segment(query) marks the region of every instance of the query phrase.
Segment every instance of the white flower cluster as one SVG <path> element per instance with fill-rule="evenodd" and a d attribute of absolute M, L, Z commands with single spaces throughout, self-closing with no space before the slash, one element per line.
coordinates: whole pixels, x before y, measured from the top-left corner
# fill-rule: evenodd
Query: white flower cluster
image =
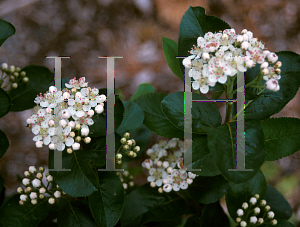
<path fill-rule="evenodd" d="M 36 142 L 36 147 L 40 148 L 44 145 L 48 145 L 49 149 L 63 151 L 67 145 L 68 148 L 66 152 L 71 153 L 75 150 L 80 149 L 80 143 L 82 140 L 86 143 L 90 143 L 91 139 L 89 136 L 89 126 L 95 124 L 91 117 L 96 113 L 101 114 L 104 110 L 104 103 L 106 100 L 106 95 L 98 95 L 99 91 L 97 88 L 91 89 L 85 81 L 85 76 L 76 80 L 75 78 L 66 83 L 66 88 L 61 91 L 57 91 L 57 88 L 53 86 L 49 87 L 49 91 L 36 97 L 34 102 L 38 105 L 34 109 L 33 115 L 26 120 L 29 127 L 36 136 L 32 139 Z"/>
<path fill-rule="evenodd" d="M 21 71 L 21 69 L 20 67 L 16 67 L 13 65 L 8 66 L 8 64 L 7 63 L 3 63 L 1 66 L 2 75 L 0 77 L 0 87 L 2 87 L 2 84 L 7 76 L 9 80 L 6 85 L 3 86 L 3 88 L 7 87 L 10 83 L 10 87 L 13 89 L 15 89 L 22 83 L 26 83 L 30 80 L 28 79 L 30 78 L 26 77 L 26 73 L 25 71 Z"/>
<path fill-rule="evenodd" d="M 125 170 L 126 171 L 122 172 L 122 175 L 120 172 L 116 172 L 116 174 L 120 179 L 120 180 L 122 183 L 124 190 L 127 190 L 129 185 L 129 188 L 133 188 L 135 184 L 134 183 L 132 180 L 133 180 L 133 176 L 129 174 L 129 171 Z"/>
<path fill-rule="evenodd" d="M 227 77 L 233 77 L 239 72 L 246 72 L 248 68 L 254 67 L 256 63 L 261 65 L 261 79 L 267 80 L 266 81 L 265 85 L 268 90 L 277 91 L 280 89 L 278 82 L 280 78 L 280 72 L 281 62 L 277 62 L 278 58 L 276 54 L 266 50 L 263 43 L 255 38 L 253 38 L 253 33 L 244 29 L 239 36 L 236 34 L 234 29 L 227 29 L 222 32 L 216 33 L 209 32 L 204 35 L 204 37 L 198 37 L 197 44 L 190 52 L 192 55 L 184 59 L 182 63 L 185 67 L 190 68 L 189 76 L 193 78 L 192 86 L 194 90 L 200 89 L 201 93 L 205 94 L 209 91 L 209 87 L 214 87 L 217 82 L 224 84 L 227 82 Z"/>
<path fill-rule="evenodd" d="M 238 222 L 240 227 L 253 226 L 258 226 L 263 224 L 267 224 L 276 225 L 277 221 L 274 217 L 275 215 L 273 211 L 270 211 L 271 207 L 267 205 L 266 200 L 261 200 L 258 204 L 259 195 L 255 193 L 254 197 L 250 197 L 249 204 L 245 201 L 242 205 L 242 209 L 238 209 L 237 211 L 237 215 L 236 222 Z"/>
<path fill-rule="evenodd" d="M 150 149 L 147 150 L 147 155 L 151 157 L 145 160 L 142 165 L 145 169 L 149 170 L 149 175 L 147 179 L 150 183 L 150 187 L 159 187 L 158 191 L 161 193 L 164 191 L 169 192 L 173 189 L 174 191 L 178 191 L 181 189 L 187 189 L 189 184 L 191 184 L 196 175 L 191 172 L 187 172 L 187 168 L 183 164 L 183 160 L 182 156 L 186 151 L 185 143 L 177 138 L 174 138 L 168 141 L 161 141 L 157 144 L 153 145 Z M 186 141 L 186 145 L 191 144 L 190 141 Z"/>
<path fill-rule="evenodd" d="M 25 178 L 22 179 L 22 183 L 25 187 L 25 189 L 21 188 L 23 187 L 18 187 L 17 190 L 18 193 L 21 194 L 19 203 L 20 205 L 24 205 L 26 201 L 30 200 L 33 205 L 37 204 L 38 200 L 44 200 L 46 196 L 50 204 L 54 204 L 55 203 L 55 199 L 60 198 L 62 194 L 66 194 L 57 186 L 57 188 L 49 188 L 50 183 L 53 182 L 53 176 L 48 173 L 45 175 L 47 183 L 47 185 L 44 184 L 42 179 L 43 179 L 45 170 L 43 167 L 39 167 L 39 172 L 37 172 L 37 170 L 35 166 L 30 166 L 28 171 L 24 171 Z"/>
<path fill-rule="evenodd" d="M 120 141 L 122 145 L 116 154 L 117 164 L 122 164 L 122 154 L 120 153 L 122 152 L 130 157 L 134 158 L 136 157 L 138 152 L 140 151 L 140 147 L 136 145 L 136 141 L 134 139 L 130 139 L 130 133 L 128 132 L 127 131 L 124 135 L 124 136 Z M 120 150 L 122 151 L 120 152 L 119 152 Z M 120 149 L 122 148 L 122 150 Z"/>

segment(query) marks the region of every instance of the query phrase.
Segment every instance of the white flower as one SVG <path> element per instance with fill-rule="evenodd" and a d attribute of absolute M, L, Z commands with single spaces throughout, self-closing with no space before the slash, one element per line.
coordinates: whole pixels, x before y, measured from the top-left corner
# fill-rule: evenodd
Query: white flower
<path fill-rule="evenodd" d="M 243 210 L 244 209 L 247 209 L 248 207 L 248 203 L 244 202 L 242 205 Z"/>
<path fill-rule="evenodd" d="M 249 48 L 250 44 L 248 41 L 245 41 L 241 43 L 241 47 L 243 50 L 247 50 Z"/>
<path fill-rule="evenodd" d="M 182 63 L 186 68 L 190 68 L 191 66 L 191 58 L 187 57 L 189 58 L 185 58 L 182 62 Z"/>
<path fill-rule="evenodd" d="M 43 147 L 43 142 L 41 141 L 37 141 L 35 144 L 37 148 L 39 148 Z"/>
<path fill-rule="evenodd" d="M 65 99 L 69 99 L 70 97 L 70 96 L 69 92 L 64 92 L 63 95 L 64 100 Z"/>
<path fill-rule="evenodd" d="M 167 172 L 160 168 L 159 169 L 151 168 L 149 171 L 150 177 L 149 175 L 147 179 L 149 183 L 150 182 L 155 182 L 156 186 L 160 187 L 162 185 L 163 181 L 163 179 L 167 178 L 168 175 Z"/>
<path fill-rule="evenodd" d="M 244 212 L 242 209 L 238 209 L 237 212 L 238 217 L 239 216 L 243 216 Z"/>
<path fill-rule="evenodd" d="M 277 80 L 273 79 L 268 80 L 265 84 L 266 89 L 267 89 L 271 91 L 277 91 L 281 88 L 280 87 Z"/>
<path fill-rule="evenodd" d="M 124 189 L 126 190 L 128 187 L 127 183 L 124 183 L 122 184 Z"/>
<path fill-rule="evenodd" d="M 56 199 L 57 198 L 60 198 L 61 196 L 61 192 L 59 191 L 55 191 L 54 195 Z"/>
<path fill-rule="evenodd" d="M 102 113 L 104 109 L 102 105 L 97 105 L 95 108 L 96 113 L 100 114 L 101 113 Z"/>
<path fill-rule="evenodd" d="M 272 217 L 273 219 L 275 215 L 273 211 L 271 211 L 267 213 L 268 218 L 272 219 Z"/>
<path fill-rule="evenodd" d="M 93 110 L 89 110 L 87 114 L 91 117 L 94 115 L 94 111 Z"/>
<path fill-rule="evenodd" d="M 63 119 L 59 121 L 59 124 L 64 128 L 65 128 L 67 124 L 66 120 Z"/>
<path fill-rule="evenodd" d="M 39 189 L 39 193 L 43 194 L 46 193 L 46 189 L 43 187 Z"/>
<path fill-rule="evenodd" d="M 62 117 L 66 119 L 70 118 L 71 116 L 71 114 L 69 110 L 66 109 L 62 111 Z"/>
<path fill-rule="evenodd" d="M 169 162 L 168 161 L 164 161 L 162 164 L 165 169 L 169 167 Z"/>
<path fill-rule="evenodd" d="M 30 184 L 30 180 L 28 178 L 25 178 L 22 180 L 22 184 L 26 186 Z"/>
<path fill-rule="evenodd" d="M 73 144 L 72 145 L 72 149 L 75 150 L 79 150 L 80 148 L 80 144 L 76 142 Z"/>
<path fill-rule="evenodd" d="M 150 169 L 153 165 L 153 161 L 150 159 L 146 159 L 142 164 L 143 167 L 147 169 Z"/>
<path fill-rule="evenodd" d="M 257 199 L 255 197 L 251 197 L 249 201 L 251 205 L 255 205 L 257 203 Z"/>
<path fill-rule="evenodd" d="M 250 216 L 250 223 L 255 224 L 256 224 L 258 219 L 257 218 L 256 216 L 252 216 L 251 218 Z"/>
<path fill-rule="evenodd" d="M 37 193 L 35 192 L 31 192 L 30 195 L 31 200 L 32 199 L 36 199 L 37 197 Z"/>
<path fill-rule="evenodd" d="M 32 185 L 37 188 L 38 187 L 42 186 L 41 185 L 41 181 L 39 179 L 35 179 L 32 181 Z"/>
<path fill-rule="evenodd" d="M 49 204 L 54 204 L 55 203 L 55 199 L 53 198 L 49 198 L 48 200 Z"/>
<path fill-rule="evenodd" d="M 240 224 L 241 227 L 246 227 L 247 225 L 248 224 L 244 221 L 241 221 Z"/>
<path fill-rule="evenodd" d="M 54 86 L 50 86 L 49 88 L 49 92 L 52 93 L 57 91 L 57 88 Z"/>
<path fill-rule="evenodd" d="M 52 182 L 53 180 L 53 176 L 52 175 L 48 175 L 46 178 L 46 179 L 48 182 Z"/>
<path fill-rule="evenodd" d="M 21 195 L 20 196 L 20 200 L 22 201 L 26 201 L 27 199 L 27 195 L 23 194 Z"/>
<path fill-rule="evenodd" d="M 53 150 L 56 149 L 56 145 L 54 143 L 50 143 L 49 145 L 49 149 Z"/>
<path fill-rule="evenodd" d="M 172 188 L 171 184 L 164 184 L 163 189 L 164 190 L 162 191 L 169 192 L 173 189 Z"/>
<path fill-rule="evenodd" d="M 184 171 L 180 172 L 179 170 L 175 169 L 173 169 L 172 174 L 167 177 L 168 181 L 168 183 L 172 184 L 172 189 L 175 191 L 179 191 L 181 189 L 186 189 L 188 186 L 188 184 L 186 180 L 187 178 L 187 173 Z"/>

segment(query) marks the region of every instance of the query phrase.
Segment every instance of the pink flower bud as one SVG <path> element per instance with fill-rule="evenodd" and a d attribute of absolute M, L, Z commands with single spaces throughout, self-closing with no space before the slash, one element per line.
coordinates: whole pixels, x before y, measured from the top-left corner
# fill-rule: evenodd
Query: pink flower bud
<path fill-rule="evenodd" d="M 75 126 L 75 122 L 73 121 L 71 121 L 68 123 L 68 127 L 69 126 L 73 129 Z"/>
<path fill-rule="evenodd" d="M 41 141 L 37 141 L 35 144 L 37 148 L 39 148 L 43 147 L 43 142 Z"/>
<path fill-rule="evenodd" d="M 209 60 L 210 58 L 209 53 L 205 52 L 202 54 L 202 59 L 205 60 Z"/>
<path fill-rule="evenodd" d="M 49 122 L 48 123 L 50 127 L 54 126 L 55 124 L 54 120 L 49 120 Z"/>
<path fill-rule="evenodd" d="M 100 114 L 101 113 L 102 113 L 104 109 L 102 105 L 97 105 L 95 108 L 96 113 Z"/>
<path fill-rule="evenodd" d="M 182 62 L 183 65 L 188 68 L 191 68 L 191 59 L 189 58 L 185 58 Z"/>
<path fill-rule="evenodd" d="M 72 145 L 73 150 L 79 150 L 80 148 L 80 144 L 76 142 L 73 144 Z"/>
<path fill-rule="evenodd" d="M 245 41 L 243 43 L 242 41 L 241 47 L 243 50 L 247 50 L 249 48 L 250 44 L 249 42 Z"/>
<path fill-rule="evenodd" d="M 94 115 L 94 111 L 93 110 L 89 110 L 87 114 L 91 117 Z"/>
<path fill-rule="evenodd" d="M 31 173 L 35 173 L 36 171 L 36 170 L 35 166 L 30 166 L 29 169 L 30 174 Z"/>
<path fill-rule="evenodd" d="M 68 92 L 64 92 L 63 97 L 65 99 L 69 99 L 70 98 L 70 94 Z"/>
<path fill-rule="evenodd" d="M 269 79 L 271 80 L 266 81 L 265 85 L 266 89 L 273 91 L 277 91 L 277 88 L 279 91 L 279 88 L 276 87 L 279 86 L 278 83 L 278 81 L 274 79 Z"/>
<path fill-rule="evenodd" d="M 268 54 L 267 57 L 267 58 L 270 63 L 274 63 L 278 60 L 278 56 L 274 53 L 272 52 Z"/>
<path fill-rule="evenodd" d="M 66 127 L 67 123 L 64 119 L 63 119 L 59 121 L 59 123 L 63 128 Z"/>
<path fill-rule="evenodd" d="M 53 150 L 56 149 L 56 145 L 54 143 L 50 143 L 49 145 L 49 149 Z"/>
<path fill-rule="evenodd" d="M 48 107 L 47 109 L 46 107 L 46 112 L 47 114 L 51 114 L 52 113 L 52 109 Z"/>
<path fill-rule="evenodd" d="M 62 117 L 66 119 L 70 118 L 71 116 L 71 115 L 70 111 L 65 109 L 65 110 L 62 111 Z"/>
<path fill-rule="evenodd" d="M 89 134 L 89 128 L 85 127 L 86 128 L 82 128 L 81 131 L 81 135 L 86 136 Z"/>

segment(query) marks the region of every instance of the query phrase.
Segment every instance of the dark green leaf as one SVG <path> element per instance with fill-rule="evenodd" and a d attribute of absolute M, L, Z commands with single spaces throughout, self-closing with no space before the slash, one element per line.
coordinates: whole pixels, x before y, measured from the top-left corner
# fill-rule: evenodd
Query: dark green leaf
<path fill-rule="evenodd" d="M 246 104 L 249 100 L 253 100 L 247 107 L 245 111 L 245 119 L 251 119 L 262 120 L 266 119 L 282 110 L 287 103 L 294 98 L 298 90 L 300 83 L 300 56 L 293 52 L 286 51 L 282 51 L 277 53 L 279 59 L 282 63 L 281 72 L 281 79 L 279 80 L 280 90 L 276 92 L 266 90 L 262 93 L 260 95 L 256 95 L 257 88 L 250 88 L 246 89 Z M 251 70 L 245 74 L 246 76 L 246 84 L 254 78 L 257 74 L 260 71 L 256 68 Z"/>
<path fill-rule="evenodd" d="M 153 221 L 164 221 L 177 218 L 182 215 L 185 211 L 185 201 L 174 193 L 161 193 L 163 194 L 158 193 L 157 188 L 151 188 L 149 184 L 145 184 L 131 192 L 126 199 L 121 220 L 122 227 L 139 227 L 146 223 Z"/>
<path fill-rule="evenodd" d="M 184 227 L 193 227 L 200 226 L 200 219 L 196 216 L 195 215 L 187 219 L 186 223 L 185 223 Z"/>
<path fill-rule="evenodd" d="M 193 140 L 192 145 L 193 149 L 192 150 L 192 166 L 188 165 L 187 167 L 189 168 L 196 169 L 201 169 L 201 171 L 191 171 L 194 173 L 200 176 L 215 176 L 221 174 L 221 173 L 216 165 L 212 155 L 209 150 L 207 144 L 207 136 L 201 136 L 194 134 L 193 135 Z M 191 155 L 190 152 L 186 152 L 184 156 L 185 158 L 190 155 Z"/>
<path fill-rule="evenodd" d="M 125 110 L 125 115 L 121 124 L 117 130 L 117 132 L 121 135 L 125 133 L 126 132 L 135 130 L 137 128 L 142 125 L 144 118 L 144 114 L 143 110 L 139 107 L 139 105 L 134 102 L 130 101 L 123 102 Z"/>
<path fill-rule="evenodd" d="M 0 118 L 4 116 L 9 112 L 12 105 L 11 100 L 7 93 L 1 88 L 0 89 L 0 106 L 1 104 L 0 113 Z"/>
<path fill-rule="evenodd" d="M 155 88 L 150 84 L 146 83 L 142 83 L 144 84 L 140 84 L 138 89 L 133 95 L 130 100 L 130 101 L 134 101 L 139 97 L 142 95 L 149 93 L 151 93 L 155 92 Z"/>
<path fill-rule="evenodd" d="M 276 220 L 278 221 L 276 225 L 276 227 L 296 227 L 294 224 L 285 220 L 279 219 L 281 220 Z M 275 225 L 268 224 L 267 225 L 263 225 L 260 227 L 272 227 Z"/>
<path fill-rule="evenodd" d="M 75 201 L 71 201 L 66 204 L 63 208 L 61 213 L 60 214 L 57 219 L 58 225 L 58 227 L 96 227 L 98 226 L 93 219 L 93 218 L 89 210 L 88 203 L 87 201 L 81 200 L 77 200 Z"/>
<path fill-rule="evenodd" d="M 192 133 L 199 133 L 199 129 L 203 126 L 217 127 L 221 125 L 222 118 L 217 108 L 213 103 L 203 102 L 192 102 Z M 184 130 L 184 119 L 185 115 L 184 104 L 185 103 L 184 96 L 184 92 L 177 92 L 166 96 L 161 102 L 163 111 L 166 116 L 173 124 L 175 126 L 181 130 Z M 206 100 L 206 98 L 198 94 L 193 94 L 193 100 Z M 203 132 L 200 133 L 203 134 Z"/>
<path fill-rule="evenodd" d="M 171 39 L 167 38 L 162 36 L 163 44 L 163 50 L 165 58 L 169 66 L 173 73 L 177 76 L 183 81 L 184 81 L 184 76 L 181 70 L 180 69 L 178 60 L 176 59 L 177 53 L 177 43 Z"/>
<path fill-rule="evenodd" d="M 282 194 L 276 190 L 276 189 L 269 185 L 267 185 L 267 192 L 265 196 L 265 200 L 266 200 L 268 205 L 270 205 L 271 209 L 275 214 L 275 218 L 278 219 L 288 219 L 291 217 L 293 212 L 291 207 Z"/>
<path fill-rule="evenodd" d="M 93 193 L 89 197 L 89 206 L 92 214 L 95 220 L 99 226 L 108 227 L 113 227 L 118 221 L 121 216 L 124 203 L 124 190 L 121 182 L 118 176 L 113 172 L 99 172 L 99 181 L 97 187 L 98 191 Z"/>
<path fill-rule="evenodd" d="M 245 202 L 249 202 L 250 198 L 254 196 L 255 194 L 259 194 L 261 199 L 264 198 L 265 195 L 267 191 L 267 187 L 266 180 L 262 172 L 258 171 L 256 175 L 251 179 L 249 181 L 238 184 L 232 183 L 230 181 L 226 196 L 226 200 L 227 206 L 229 213 L 233 219 L 236 219 L 237 215 L 237 213 L 236 215 L 237 210 L 241 208 L 243 203 Z"/>
<path fill-rule="evenodd" d="M 6 40 L 6 39 L 15 34 L 15 30 L 16 31 L 14 26 L 10 23 L 4 20 L 0 19 L 0 47 Z"/>
<path fill-rule="evenodd" d="M 272 161 L 277 160 L 290 155 L 300 150 L 300 119 L 296 118 L 272 118 L 266 120 L 262 122 L 262 128 L 264 133 L 265 141 L 265 145 L 267 152 L 265 160 L 268 161 Z"/>
<path fill-rule="evenodd" d="M 224 213 L 223 209 L 220 205 L 219 202 L 217 202 L 205 206 L 200 219 L 200 226 L 203 227 L 208 227 L 206 226 L 213 227 L 221 227 L 219 226 L 226 227 L 230 227 L 230 223 L 228 218 L 226 214 Z"/>
<path fill-rule="evenodd" d="M 102 166 L 105 164 L 106 156 L 106 151 L 101 151 L 93 150 L 89 151 L 77 150 L 79 151 L 73 151 L 72 155 L 65 152 L 62 153 L 62 165 L 63 169 L 71 169 L 71 171 L 52 171 L 51 173 L 53 176 L 56 183 L 69 195 L 74 197 L 87 196 L 96 191 L 97 179 L 92 168 L 93 167 L 93 163 L 98 166 Z M 49 151 L 49 168 L 52 169 L 54 168 L 54 158 L 53 151 Z"/>
<path fill-rule="evenodd" d="M 217 128 L 212 128 L 206 127 L 204 128 L 207 133 L 208 137 L 208 146 L 217 166 L 224 177 L 228 180 L 236 183 L 240 183 L 248 180 L 254 176 L 264 161 L 265 154 L 264 141 L 264 137 L 262 129 L 259 121 L 255 121 L 251 120 L 245 122 L 245 165 L 246 169 L 254 169 L 254 171 L 227 171 L 230 169 L 236 169 L 236 123 L 225 124 Z"/>
<path fill-rule="evenodd" d="M 37 205 L 33 205 L 29 202 L 27 202 L 22 207 L 19 203 L 20 197 L 20 195 L 14 195 L 4 203 L 2 207 L 0 209 L 0 226 L 7 227 L 36 227 L 47 215 L 49 211 L 49 204 L 45 198 L 43 201 L 38 201 Z"/>
<path fill-rule="evenodd" d="M 3 131 L 0 130 L 0 157 L 1 159 L 7 150 L 10 144 L 9 145 L 9 141 L 6 135 Z"/>
<path fill-rule="evenodd" d="M 191 185 L 189 185 L 188 190 L 193 199 L 203 204 L 208 204 L 216 202 L 224 196 L 226 192 L 228 187 L 228 183 L 222 175 L 218 175 L 220 176 L 210 177 L 196 177 Z"/>
<path fill-rule="evenodd" d="M 35 106 L 34 100 L 39 93 L 45 93 L 49 88 L 49 84 L 53 83 L 54 77 L 52 72 L 48 68 L 41 66 L 32 65 L 24 68 L 21 70 L 26 72 L 26 77 L 30 78 L 28 83 L 23 83 L 19 84 L 18 88 L 11 91 L 9 95 L 11 99 L 12 103 L 11 111 L 21 111 L 32 108 Z"/>
<path fill-rule="evenodd" d="M 190 7 L 185 13 L 182 18 L 181 23 L 179 29 L 178 52 L 178 56 L 186 56 L 190 55 L 189 51 L 193 48 L 193 45 L 197 45 L 197 38 L 200 36 L 204 36 L 205 33 L 210 32 L 217 32 L 222 31 L 226 29 L 230 29 L 230 27 L 227 23 L 220 19 L 214 16 L 206 15 L 205 13 L 205 9 L 201 7 Z M 182 64 L 182 59 L 178 59 L 181 70 L 184 74 L 184 68 Z"/>
<path fill-rule="evenodd" d="M 168 119 L 163 112 L 161 108 L 161 102 L 164 98 L 167 95 L 160 93 L 149 93 L 151 94 L 146 94 L 139 97 L 136 101 L 139 106 L 143 109 L 145 117 L 144 118 L 144 125 L 152 131 L 161 136 L 172 138 L 183 138 L 183 131 L 182 131 L 173 125 Z"/>

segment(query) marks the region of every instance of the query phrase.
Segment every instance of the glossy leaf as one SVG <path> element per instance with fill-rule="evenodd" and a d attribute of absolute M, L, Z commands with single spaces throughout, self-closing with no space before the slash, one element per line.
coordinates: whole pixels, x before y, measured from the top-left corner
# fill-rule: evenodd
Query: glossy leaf
<path fill-rule="evenodd" d="M 300 150 L 300 119 L 296 118 L 271 118 L 262 122 L 262 128 L 264 133 L 265 141 L 265 145 L 267 152 L 265 160 L 268 161 L 272 161 L 280 159 L 287 156 L 291 155 Z"/>
<path fill-rule="evenodd" d="M 0 209 L 0 226 L 7 227 L 12 227 L 10 226 L 19 227 L 36 227 L 47 215 L 49 211 L 49 204 L 45 198 L 43 201 L 39 201 L 36 205 L 31 204 L 30 202 L 26 202 L 22 207 L 19 203 L 20 197 L 20 195 L 18 194 L 11 197 L 11 198 L 6 201 Z"/>
<path fill-rule="evenodd" d="M 12 105 L 11 100 L 7 93 L 1 88 L 0 89 L 0 107 L 1 105 L 0 112 L 0 118 L 4 116 L 9 112 Z"/>
<path fill-rule="evenodd" d="M 117 131 L 120 135 L 125 133 L 126 132 L 135 130 L 137 128 L 142 125 L 144 118 L 144 113 L 140 106 L 134 102 L 130 101 L 127 101 L 122 104 L 124 104 L 125 114 L 122 122 Z"/>
<path fill-rule="evenodd" d="M 60 213 L 57 219 L 58 227 L 96 227 L 98 226 L 94 220 L 89 210 L 88 203 L 87 201 L 83 200 L 72 200 L 74 201 L 69 201 L 62 209 L 63 212 Z"/>
<path fill-rule="evenodd" d="M 26 72 L 26 77 L 30 78 L 28 83 L 23 83 L 19 84 L 17 89 L 12 90 L 9 95 L 11 99 L 12 103 L 11 111 L 21 111 L 32 108 L 35 106 L 34 100 L 39 93 L 45 93 L 49 88 L 49 84 L 53 83 L 54 75 L 47 67 L 41 66 L 32 65 L 24 68 L 21 70 Z"/>
<path fill-rule="evenodd" d="M 14 26 L 10 23 L 4 20 L 0 19 L 0 46 L 11 36 L 15 34 L 16 30 Z"/>
<path fill-rule="evenodd" d="M 230 227 L 230 223 L 228 218 L 227 216 L 224 212 L 222 207 L 221 207 L 219 202 L 214 203 L 210 204 L 209 204 L 204 207 L 200 220 L 200 226 L 218 227 L 222 226 L 223 227 Z"/>
<path fill-rule="evenodd" d="M 168 119 L 163 112 L 161 108 L 161 102 L 164 98 L 167 95 L 160 93 L 152 93 L 154 94 L 149 93 L 151 94 L 146 94 L 139 97 L 136 101 L 139 106 L 143 109 L 145 117 L 144 118 L 144 122 L 143 122 L 145 126 L 158 135 L 171 138 L 183 138 L 183 131 L 182 131 L 173 125 Z"/>
<path fill-rule="evenodd" d="M 291 222 L 284 220 L 281 219 L 277 220 L 277 222 L 276 227 L 297 227 L 292 223 Z M 268 224 L 267 225 L 263 225 L 260 227 L 272 227 L 275 225 Z"/>
<path fill-rule="evenodd" d="M 108 227 L 113 227 L 118 221 L 121 216 L 124 203 L 124 189 L 122 184 L 118 176 L 113 172 L 98 172 L 99 179 L 97 187 L 97 191 L 93 193 L 88 197 L 89 201 L 89 206 L 92 214 L 95 220 L 99 226 Z"/>
<path fill-rule="evenodd" d="M 190 55 L 189 51 L 193 48 L 193 45 L 197 45 L 197 38 L 202 35 L 202 38 L 206 32 L 213 32 L 211 33 L 222 31 L 231 27 L 228 24 L 222 20 L 214 16 L 206 15 L 204 7 L 190 7 L 185 13 L 182 18 L 179 29 L 178 52 L 178 56 L 188 56 Z M 184 68 L 182 64 L 182 59 L 178 59 L 181 70 L 184 74 Z"/>
<path fill-rule="evenodd" d="M 228 183 L 222 175 L 217 175 L 219 176 L 211 177 L 196 177 L 191 185 L 189 185 L 188 190 L 188 191 L 194 200 L 203 204 L 210 204 L 216 202 L 224 196 L 226 192 L 228 187 Z"/>
<path fill-rule="evenodd" d="M 162 36 L 163 50 L 165 58 L 169 66 L 173 73 L 183 81 L 184 81 L 184 75 L 180 69 L 178 60 L 176 59 L 178 46 L 177 48 L 177 43 L 171 39 L 167 38 Z"/>
<path fill-rule="evenodd" d="M 157 190 L 157 188 L 151 188 L 149 184 L 144 185 L 139 187 L 130 193 L 126 199 L 121 219 L 121 223 L 122 227 L 139 227 L 146 223 L 153 221 L 163 221 L 173 219 L 178 217 L 182 215 L 185 211 L 185 201 L 174 193 L 170 193 L 168 194 L 164 193 L 160 194 Z"/>
<path fill-rule="evenodd" d="M 282 194 L 275 189 L 275 188 L 270 185 L 267 185 L 267 192 L 264 198 L 267 202 L 268 205 L 270 205 L 271 209 L 275 214 L 275 218 L 278 219 L 288 219 L 292 216 L 293 212 L 291 207 Z"/>
<path fill-rule="evenodd" d="M 3 131 L 0 130 L 0 157 L 1 159 L 9 147 L 10 144 L 8 139 L 6 135 Z"/>
<path fill-rule="evenodd" d="M 261 199 L 264 198 L 265 195 L 267 191 L 267 187 L 266 180 L 262 172 L 258 171 L 256 175 L 251 179 L 245 182 L 238 184 L 237 184 L 230 182 L 228 186 L 229 186 L 227 191 L 226 198 L 227 207 L 230 214 L 233 219 L 236 219 L 237 215 L 236 213 L 238 209 L 240 209 L 243 203 L 245 202 L 249 202 L 250 198 L 254 196 L 255 194 L 259 194 Z"/>
<path fill-rule="evenodd" d="M 299 88 L 300 82 L 300 56 L 294 52 L 286 51 L 277 52 L 279 59 L 282 63 L 281 72 L 281 79 L 279 80 L 280 90 L 276 92 L 266 90 L 262 93 L 260 95 L 256 95 L 257 89 L 250 88 L 246 89 L 246 104 L 249 100 L 253 100 L 247 107 L 245 111 L 245 119 L 249 119 L 264 120 L 277 113 L 284 108 L 289 101 L 293 99 L 297 92 Z M 251 80 L 258 75 L 259 70 L 253 69 L 245 74 L 246 83 Z"/>
<path fill-rule="evenodd" d="M 151 84 L 145 83 L 141 84 L 140 84 L 138 89 L 133 95 L 130 99 L 130 101 L 136 101 L 136 99 L 142 95 L 149 93 L 151 93 L 155 92 L 155 89 Z"/>
<path fill-rule="evenodd" d="M 79 151 L 73 151 L 72 155 L 67 153 L 68 152 L 63 152 L 62 157 L 62 165 L 63 169 L 71 169 L 71 171 L 55 171 L 51 172 L 54 178 L 56 183 L 69 195 L 75 197 L 87 196 L 96 191 L 97 179 L 92 168 L 93 163 L 98 166 L 101 166 L 105 164 L 106 156 L 106 151 L 101 151 L 93 150 L 89 151 L 77 150 Z M 49 168 L 54 169 L 54 160 L 53 151 L 49 151 Z"/>
<path fill-rule="evenodd" d="M 203 102 L 192 102 L 192 132 L 195 133 L 202 133 L 204 132 L 199 132 L 199 128 L 203 126 L 217 127 L 221 125 L 222 118 L 217 108 L 213 103 Z M 175 126 L 184 132 L 184 120 L 185 116 L 184 103 L 185 103 L 184 96 L 184 92 L 177 92 L 166 96 L 161 103 L 163 112 L 166 116 L 172 123 Z M 193 94 L 193 100 L 206 100 L 206 98 L 198 94 Z"/>
<path fill-rule="evenodd" d="M 192 167 L 191 165 L 187 165 L 188 168 L 197 169 L 201 169 L 201 171 L 191 171 L 194 173 L 200 176 L 215 176 L 221 174 L 221 173 L 216 165 L 213 157 L 208 148 L 207 143 L 207 136 L 201 136 L 194 134 L 193 133 L 192 151 Z M 190 152 L 186 152 L 184 156 L 184 158 L 186 158 L 191 155 L 191 153 Z"/>
<path fill-rule="evenodd" d="M 236 169 L 236 123 L 225 124 L 217 128 L 212 128 L 206 127 L 204 128 L 207 133 L 208 137 L 208 146 L 217 166 L 224 177 L 228 180 L 236 183 L 240 183 L 248 180 L 254 176 L 257 172 L 264 161 L 265 153 L 263 132 L 259 121 L 250 121 L 245 121 L 245 133 L 246 137 L 245 144 L 245 169 L 252 169 L 255 171 L 227 171 L 230 169 Z"/>

